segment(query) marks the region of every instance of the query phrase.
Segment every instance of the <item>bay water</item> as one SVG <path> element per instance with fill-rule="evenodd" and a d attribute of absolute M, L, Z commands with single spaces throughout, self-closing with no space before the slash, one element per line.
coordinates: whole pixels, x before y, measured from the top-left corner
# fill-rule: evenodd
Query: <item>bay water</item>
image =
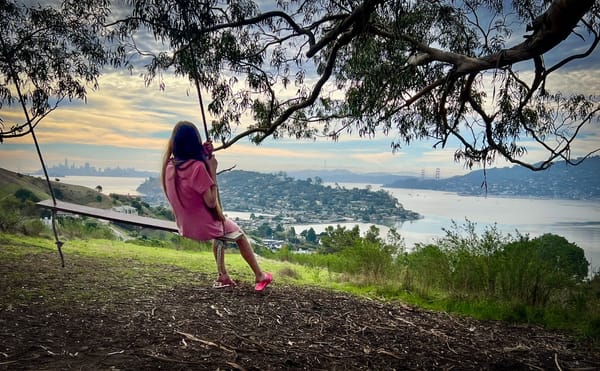
<path fill-rule="evenodd" d="M 64 183 L 83 186 L 94 189 L 98 186 L 102 187 L 102 193 L 107 195 L 111 193 L 124 195 L 141 196 L 137 189 L 147 178 L 145 177 L 121 177 L 99 176 L 66 176 L 64 177 L 52 178 Z"/>
<path fill-rule="evenodd" d="M 404 239 L 407 249 L 412 249 L 415 243 L 427 243 L 445 235 L 444 229 L 451 229 L 454 221 L 458 226 L 465 224 L 467 220 L 476 224 L 476 231 L 481 232 L 494 225 L 501 234 L 510 234 L 514 236 L 518 233 L 535 237 L 548 233 L 560 235 L 583 249 L 593 272 L 600 270 L 600 201 L 552 199 L 482 196 L 467 196 L 449 192 L 414 189 L 385 188 L 380 185 L 369 185 L 374 192 L 381 189 L 396 197 L 404 208 L 418 213 L 423 217 L 417 220 L 398 223 L 394 226 Z M 311 227 L 318 233 L 324 230 L 328 225 L 313 224 L 295 225 L 296 233 Z M 359 223 L 340 223 L 339 225 L 349 228 L 358 225 L 362 233 L 367 231 L 371 224 Z M 349 189 L 356 188 L 366 188 L 368 184 L 356 183 L 338 183 L 339 186 Z M 389 228 L 378 224 L 381 236 L 385 237 Z"/>

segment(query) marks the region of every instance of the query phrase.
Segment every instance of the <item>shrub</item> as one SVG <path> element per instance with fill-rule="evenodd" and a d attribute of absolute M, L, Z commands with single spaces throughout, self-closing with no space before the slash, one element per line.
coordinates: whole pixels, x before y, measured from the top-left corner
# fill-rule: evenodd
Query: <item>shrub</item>
<path fill-rule="evenodd" d="M 345 266 L 344 271 L 347 273 L 366 276 L 376 281 L 380 281 L 390 273 L 393 263 L 393 258 L 382 243 L 365 239 L 359 239 L 349 248 L 344 249 L 341 254 L 345 261 Z"/>
<path fill-rule="evenodd" d="M 31 236 L 40 236 L 44 232 L 48 230 L 48 229 L 40 219 L 29 219 L 31 220 L 24 221 L 21 225 L 21 231 L 24 235 Z"/>
<path fill-rule="evenodd" d="M 171 234 L 170 241 L 174 248 L 178 250 L 203 251 L 212 251 L 212 244 L 209 242 L 205 242 L 197 241 L 175 234 Z"/>
<path fill-rule="evenodd" d="M 0 231 L 15 233 L 22 233 L 21 226 L 35 208 L 35 204 L 26 198 L 23 202 L 14 195 L 10 195 L 0 200 Z M 25 195 L 21 192 L 21 196 Z"/>
<path fill-rule="evenodd" d="M 493 297 L 496 289 L 496 279 L 499 267 L 494 256 L 513 238 L 509 235 L 502 235 L 495 225 L 486 227 L 481 234 L 477 233 L 475 223 L 466 220 L 465 224 L 459 225 L 453 221 L 450 229 L 444 229 L 445 236 L 436 240 L 437 251 L 430 246 L 425 252 L 433 255 L 429 257 L 425 256 L 421 264 L 426 264 L 428 273 L 422 271 L 418 274 L 423 276 L 427 287 L 435 282 L 439 288 L 447 290 L 451 295 L 480 297 Z"/>
<path fill-rule="evenodd" d="M 40 200 L 33 192 L 27 189 L 19 188 L 14 194 L 15 197 L 22 202 L 29 200 L 35 203 L 39 202 Z"/>
<path fill-rule="evenodd" d="M 84 218 L 62 217 L 57 220 L 59 228 L 59 233 L 68 238 L 95 239 L 93 238 L 114 240 L 115 238 L 114 232 L 108 227 L 92 219 Z"/>
<path fill-rule="evenodd" d="M 53 190 L 54 195 L 56 199 L 60 200 L 64 200 L 65 198 L 63 190 L 57 187 L 54 187 Z"/>
<path fill-rule="evenodd" d="M 583 280 L 587 273 L 589 264 L 584 256 L 583 250 L 560 236 L 548 234 L 530 240 L 526 237 L 507 245 L 498 255 L 501 267 L 498 282 L 499 292 L 504 299 L 516 298 L 529 305 L 536 306 L 544 306 L 552 299 L 557 300 Z"/>
<path fill-rule="evenodd" d="M 289 262 L 289 261 L 293 260 L 293 253 L 287 245 L 283 245 L 274 255 L 278 260 L 285 261 Z"/>
<path fill-rule="evenodd" d="M 320 238 L 321 245 L 319 251 L 325 254 L 336 253 L 353 246 L 354 242 L 361 239 L 358 225 L 354 226 L 352 229 L 348 230 L 344 227 L 338 225 L 336 228 L 328 225 Z"/>
<path fill-rule="evenodd" d="M 16 209 L 12 209 L 4 208 L 0 214 L 0 231 L 5 232 L 16 232 L 19 224 L 22 218 L 20 212 Z"/>
<path fill-rule="evenodd" d="M 133 239 L 127 240 L 126 243 L 134 244 L 139 246 L 156 247 L 171 247 L 171 244 L 166 241 L 164 241 L 156 239 L 151 239 L 143 237 L 139 238 Z"/>
<path fill-rule="evenodd" d="M 410 280 L 408 289 L 415 289 L 424 294 L 428 294 L 433 289 L 437 290 L 442 289 L 448 289 L 448 278 L 450 275 L 450 267 L 449 260 L 445 253 L 437 246 L 432 244 L 416 244 L 414 249 L 407 257 L 407 262 L 408 276 Z"/>

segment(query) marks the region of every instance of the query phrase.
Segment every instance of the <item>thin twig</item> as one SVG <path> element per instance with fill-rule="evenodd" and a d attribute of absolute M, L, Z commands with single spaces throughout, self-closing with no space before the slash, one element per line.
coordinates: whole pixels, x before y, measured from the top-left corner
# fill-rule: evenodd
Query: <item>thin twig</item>
<path fill-rule="evenodd" d="M 177 333 L 184 336 L 190 340 L 194 341 L 223 350 L 227 352 L 234 353 L 235 353 L 235 351 L 224 346 L 213 342 L 201 339 L 198 338 L 191 334 L 186 333 L 178 331 L 175 332 Z"/>
<path fill-rule="evenodd" d="M 156 354 L 145 354 L 143 355 L 157 360 L 168 362 L 170 362 L 184 364 L 204 364 L 204 362 L 197 362 L 181 360 L 174 359 L 166 357 L 161 355 Z"/>
<path fill-rule="evenodd" d="M 217 172 L 217 175 L 219 175 L 225 172 L 232 171 L 236 166 L 237 165 L 233 165 L 232 167 L 226 169 L 220 170 L 221 171 Z"/>
<path fill-rule="evenodd" d="M 559 371 L 562 371 L 562 367 L 561 369 L 559 362 L 558 361 L 558 355 L 559 354 L 555 353 L 554 359 L 556 366 Z"/>

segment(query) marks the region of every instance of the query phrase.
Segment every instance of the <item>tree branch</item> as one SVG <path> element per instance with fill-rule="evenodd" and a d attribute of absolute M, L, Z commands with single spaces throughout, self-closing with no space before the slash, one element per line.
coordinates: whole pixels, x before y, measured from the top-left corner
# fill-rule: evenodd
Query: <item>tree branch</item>
<path fill-rule="evenodd" d="M 406 35 L 400 35 L 399 37 L 411 43 L 421 52 L 408 61 L 410 65 L 420 65 L 434 61 L 445 62 L 454 66 L 455 73 L 461 75 L 509 66 L 522 61 L 533 59 L 549 51 L 569 36 L 580 20 L 592 7 L 594 0 L 554 0 L 546 12 L 536 18 L 532 27 L 534 33 L 526 37 L 525 41 L 513 47 L 483 57 L 475 58 L 430 47 Z M 388 33 L 387 37 L 395 37 Z"/>
<path fill-rule="evenodd" d="M 259 133 L 263 135 L 256 141 L 260 142 L 270 135 L 274 133 L 278 127 L 282 125 L 292 114 L 299 110 L 312 105 L 320 95 L 321 90 L 332 74 L 337 58 L 338 51 L 345 45 L 351 41 L 354 33 L 350 32 L 341 36 L 332 49 L 329 56 L 324 70 L 321 76 L 313 88 L 311 93 L 308 98 L 296 104 L 289 107 L 284 111 L 279 116 L 268 128 L 253 128 L 246 130 L 216 149 L 223 149 L 227 148 L 239 140 L 247 136 Z"/>

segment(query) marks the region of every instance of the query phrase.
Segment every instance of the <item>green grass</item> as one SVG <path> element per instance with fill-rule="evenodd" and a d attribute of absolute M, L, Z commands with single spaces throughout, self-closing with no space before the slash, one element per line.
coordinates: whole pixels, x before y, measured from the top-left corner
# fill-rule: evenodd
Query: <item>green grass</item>
<path fill-rule="evenodd" d="M 166 265 L 176 267 L 187 271 L 211 275 L 216 275 L 216 268 L 212 251 L 202 251 L 180 250 L 169 248 L 142 246 L 136 244 L 119 241 L 90 239 L 86 240 L 77 239 L 66 241 L 62 248 L 67 268 L 69 264 L 69 256 L 74 254 L 80 256 L 93 258 L 123 260 L 123 261 L 132 260 L 151 266 Z M 291 284 L 335 288 L 339 285 L 331 284 L 332 275 L 323 269 L 307 267 L 290 263 L 267 259 L 259 257 L 258 259 L 262 269 L 274 273 L 277 284 Z M 37 252 L 56 252 L 57 248 L 52 240 L 6 234 L 0 234 L 0 246 L 11 246 L 20 247 L 24 249 L 2 249 L 2 259 Z M 230 275 L 235 279 L 253 282 L 252 272 L 237 250 L 228 250 L 225 259 Z M 56 262 L 60 265 L 60 259 Z"/>

